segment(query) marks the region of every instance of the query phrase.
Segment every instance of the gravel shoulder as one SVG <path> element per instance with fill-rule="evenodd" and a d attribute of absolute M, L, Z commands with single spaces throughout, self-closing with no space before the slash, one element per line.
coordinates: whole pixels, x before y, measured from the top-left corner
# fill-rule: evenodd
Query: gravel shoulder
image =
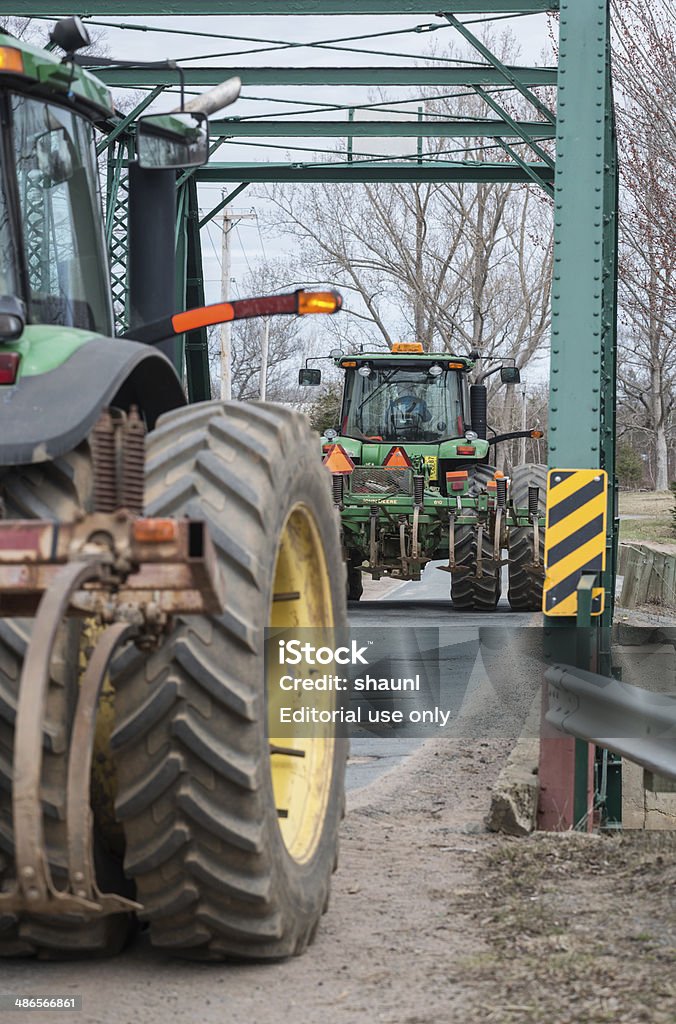
<path fill-rule="evenodd" d="M 667 833 L 616 838 L 542 834 L 525 839 L 505 839 L 485 832 L 483 824 L 492 784 L 511 747 L 509 740 L 482 742 L 437 740 L 426 743 L 393 771 L 350 796 L 332 902 L 315 943 L 303 958 L 267 966 L 201 965 L 171 961 L 147 948 L 141 936 L 132 949 L 114 960 L 87 964 L 4 963 L 0 977 L 1 992 L 83 994 L 84 1010 L 72 1016 L 74 1024 L 159 1024 L 171 1019 L 202 1024 L 307 1024 L 381 1022 L 388 1024 L 614 1024 L 671 1024 L 676 1018 L 674 889 L 676 836 Z M 54 1024 L 54 1014 L 29 1014 L 30 1022 Z"/>

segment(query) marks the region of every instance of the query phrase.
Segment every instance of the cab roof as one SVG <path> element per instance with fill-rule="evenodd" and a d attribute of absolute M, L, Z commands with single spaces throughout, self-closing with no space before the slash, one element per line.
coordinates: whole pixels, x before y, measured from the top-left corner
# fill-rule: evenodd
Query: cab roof
<path fill-rule="evenodd" d="M 110 116 L 115 112 L 111 94 L 105 85 L 89 72 L 70 62 L 64 63 L 54 54 L 5 33 L 0 33 L 0 85 L 10 84 L 19 91 L 57 101 L 68 101 L 96 121 Z"/>
<path fill-rule="evenodd" d="M 357 354 L 343 354 L 335 359 L 335 365 L 339 368 L 348 369 L 364 363 L 395 366 L 412 365 L 419 364 L 423 366 L 427 365 L 438 364 L 445 368 L 449 368 L 449 364 L 454 364 L 451 369 L 471 370 L 475 365 L 475 361 L 466 356 L 448 353 L 428 352 L 397 352 L 380 350 L 372 352 L 361 352 Z"/>

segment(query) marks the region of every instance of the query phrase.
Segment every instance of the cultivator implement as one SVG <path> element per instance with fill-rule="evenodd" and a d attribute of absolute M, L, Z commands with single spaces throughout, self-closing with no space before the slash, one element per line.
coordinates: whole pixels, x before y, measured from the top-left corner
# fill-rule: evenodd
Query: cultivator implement
<path fill-rule="evenodd" d="M 102 893 L 97 886 L 94 864 L 90 782 L 99 700 L 113 656 L 121 646 L 132 642 L 147 651 L 159 645 L 169 627 L 173 613 L 219 613 L 223 607 L 222 589 L 214 549 L 203 521 L 132 517 L 123 510 L 111 514 L 93 513 L 70 525 L 36 520 L 0 522 L 0 615 L 35 615 L 35 623 L 21 672 L 14 734 L 12 811 L 14 844 L 15 878 L 0 895 L 0 915 L 27 912 L 44 915 L 67 914 L 95 917 L 142 909 L 140 904 L 121 895 Z M 51 666 L 59 629 L 69 616 L 85 617 L 97 626 L 98 639 L 81 679 L 70 681 L 74 691 L 63 705 L 76 707 L 71 724 L 58 722 L 58 743 L 67 750 L 66 849 L 46 853 L 41 786 L 46 708 Z M 67 885 L 57 888 L 48 863 L 54 860 L 66 866 Z"/>

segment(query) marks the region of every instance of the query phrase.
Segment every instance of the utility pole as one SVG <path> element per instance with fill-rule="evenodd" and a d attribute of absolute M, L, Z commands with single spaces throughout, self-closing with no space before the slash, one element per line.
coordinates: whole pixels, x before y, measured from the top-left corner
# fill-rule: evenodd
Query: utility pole
<path fill-rule="evenodd" d="M 230 235 L 233 228 L 242 219 L 255 219 L 258 215 L 254 212 L 243 212 L 229 211 L 225 206 L 221 219 L 222 225 L 221 265 L 222 272 L 221 279 L 221 302 L 230 302 L 231 294 L 231 258 Z M 232 397 L 232 375 L 231 322 L 223 322 L 220 329 L 221 400 L 229 401 Z"/>
<path fill-rule="evenodd" d="M 261 344 L 261 359 L 260 382 L 260 401 L 266 401 L 267 385 L 268 357 L 269 345 L 270 318 L 265 316 L 264 320 Z"/>

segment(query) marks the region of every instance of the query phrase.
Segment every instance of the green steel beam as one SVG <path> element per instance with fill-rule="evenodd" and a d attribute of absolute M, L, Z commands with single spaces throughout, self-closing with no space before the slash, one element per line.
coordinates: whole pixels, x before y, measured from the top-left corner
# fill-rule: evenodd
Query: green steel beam
<path fill-rule="evenodd" d="M 289 0 L 285 4 L 275 0 L 190 0 L 190 16 L 207 15 L 240 16 L 255 15 L 273 16 L 288 15 L 404 15 L 435 14 L 438 8 L 431 0 Z M 103 15 L 120 17 L 137 16 L 183 16 L 187 13 L 185 0 L 86 0 L 86 15 Z M 558 9 L 559 0 L 450 0 L 443 6 L 457 14 L 480 13 L 504 14 L 509 13 L 532 13 Z M 15 0 L 0 0 L 0 14 L 20 15 L 27 17 L 70 15 L 83 9 L 66 0 L 27 0 L 19 6 Z"/>
<path fill-rule="evenodd" d="M 477 87 L 475 90 L 476 94 L 480 96 L 486 104 L 502 117 L 513 130 L 516 136 L 521 138 L 525 142 L 529 144 L 534 153 L 546 164 L 553 168 L 554 162 L 545 151 L 533 143 L 534 136 L 526 131 L 526 126 L 531 122 L 516 122 L 483 88 Z M 550 123 L 550 133 L 549 138 L 554 137 L 551 133 L 555 131 L 555 126 Z"/>
<path fill-rule="evenodd" d="M 233 67 L 184 67 L 186 86 L 214 86 L 233 76 L 240 77 L 244 86 L 288 87 L 293 86 L 400 86 L 407 87 L 423 85 L 441 87 L 470 86 L 505 86 L 504 76 L 495 67 L 441 67 L 437 66 L 403 67 Z M 151 68 L 101 68 L 92 63 L 89 67 L 97 77 L 112 87 L 153 88 L 159 85 L 178 86 L 178 72 Z M 519 68 L 511 69 L 523 85 L 555 85 L 557 80 L 557 68 Z"/>
<path fill-rule="evenodd" d="M 553 124 L 556 122 L 556 116 L 536 95 L 532 93 L 514 72 L 514 70 L 503 64 L 482 41 L 477 38 L 470 30 L 451 13 L 446 13 L 445 16 L 449 22 L 478 53 L 490 64 L 496 68 L 507 82 L 521 93 L 527 101 L 537 109 L 539 113 Z"/>
<path fill-rule="evenodd" d="M 610 240 L 604 221 L 604 189 L 607 175 L 613 164 L 613 150 L 606 126 L 611 113 L 607 64 L 610 58 L 607 40 L 607 0 L 566 0 L 560 15 L 560 47 L 554 223 L 555 243 L 552 295 L 551 381 L 549 425 L 549 465 L 556 467 L 594 468 L 602 466 L 602 425 L 601 421 L 604 301 L 604 270 L 614 276 L 615 268 L 604 268 Z"/>
<path fill-rule="evenodd" d="M 492 136 L 503 136 L 527 140 L 554 138 L 554 129 L 551 124 L 537 121 L 531 122 L 508 123 L 504 120 L 418 121 L 351 121 L 265 120 L 247 121 L 232 119 L 211 121 L 209 125 L 210 136 L 228 138 L 268 137 L 288 138 L 342 137 L 450 137 L 454 138 Z"/>
<path fill-rule="evenodd" d="M 283 182 L 330 183 L 465 182 L 497 182 L 520 183 L 530 181 L 530 176 L 521 167 L 507 163 L 491 163 L 480 161 L 458 164 L 440 162 L 408 163 L 354 161 L 349 164 L 315 164 L 309 165 L 272 162 L 251 163 L 221 163 L 209 164 L 197 171 L 196 178 L 203 182 Z M 529 164 L 529 168 L 538 179 L 546 182 L 554 180 L 554 172 L 543 164 Z"/>
<path fill-rule="evenodd" d="M 606 543 L 607 559 L 601 582 L 605 592 L 604 616 L 595 618 L 583 645 L 579 644 L 579 625 L 574 618 L 549 619 L 545 631 L 545 655 L 553 662 L 575 659 L 576 665 L 611 675 L 610 636 L 615 582 L 616 522 L 614 517 L 615 369 L 617 254 L 617 159 L 610 73 L 609 0 L 565 0 L 561 10 L 559 40 L 560 78 L 557 112 L 557 143 L 554 212 L 554 265 L 552 303 L 549 433 L 549 461 L 550 467 L 605 468 L 609 476 L 609 502 Z M 579 818 L 589 805 L 589 754 L 587 745 L 575 740 L 572 760 L 575 817 Z M 547 768 L 541 764 L 541 777 L 546 777 Z"/>
<path fill-rule="evenodd" d="M 515 162 L 519 166 L 523 169 L 528 176 L 535 184 L 540 185 L 548 196 L 553 199 L 554 195 L 553 183 L 542 180 L 534 173 L 531 166 L 507 143 L 502 139 L 498 139 L 499 144 L 503 149 Z"/>

